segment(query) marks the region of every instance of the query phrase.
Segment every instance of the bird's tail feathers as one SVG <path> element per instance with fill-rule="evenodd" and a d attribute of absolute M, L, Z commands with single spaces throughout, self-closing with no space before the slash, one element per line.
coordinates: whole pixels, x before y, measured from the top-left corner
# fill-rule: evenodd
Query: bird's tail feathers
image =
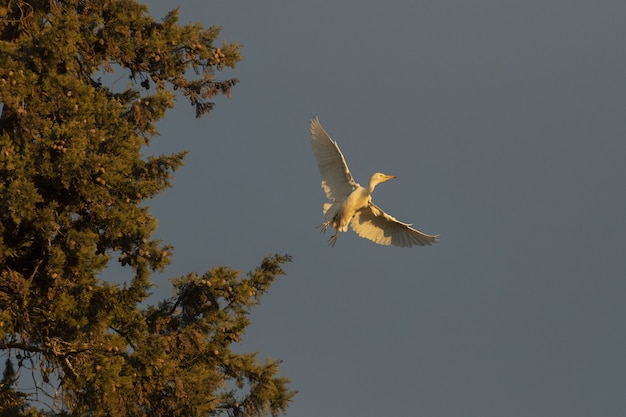
<path fill-rule="evenodd" d="M 323 212 L 324 218 L 326 221 L 331 220 L 335 217 L 338 211 L 341 206 L 341 204 L 337 203 L 324 203 L 323 206 Z"/>

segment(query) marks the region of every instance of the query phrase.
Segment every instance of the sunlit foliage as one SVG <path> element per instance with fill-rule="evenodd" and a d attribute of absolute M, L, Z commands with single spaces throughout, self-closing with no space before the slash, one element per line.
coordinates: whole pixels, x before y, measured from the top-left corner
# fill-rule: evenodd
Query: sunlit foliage
<path fill-rule="evenodd" d="M 176 96 L 188 98 L 198 117 L 212 110 L 214 97 L 229 94 L 237 79 L 215 79 L 242 59 L 236 43 L 216 44 L 221 28 L 204 28 L 199 24 L 180 26 L 176 9 L 157 22 L 148 13 L 147 7 L 132 0 L 11 0 L 0 3 L 0 337 L 4 369 L 0 387 L 0 415 L 34 415 L 33 403 L 48 403 L 47 415 L 106 416 L 259 416 L 283 413 L 292 395 L 286 379 L 278 376 L 278 362 L 259 363 L 254 354 L 236 354 L 229 347 L 239 340 L 248 323 L 248 314 L 290 258 L 282 255 L 268 256 L 258 268 L 245 275 L 227 268 L 216 268 L 200 276 L 191 274 L 173 281 L 174 296 L 152 307 L 144 307 L 151 285 L 151 273 L 162 270 L 169 261 L 171 247 L 151 237 L 158 224 L 144 202 L 169 187 L 171 174 L 182 165 L 185 152 L 145 158 L 141 151 L 158 132 L 154 126 L 174 104 Z M 98 276 L 114 260 L 133 272 L 125 285 L 102 281 Z M 111 75 L 129 80 L 126 88 L 113 88 Z M 30 387 L 19 383 L 26 376 L 31 377 Z"/>

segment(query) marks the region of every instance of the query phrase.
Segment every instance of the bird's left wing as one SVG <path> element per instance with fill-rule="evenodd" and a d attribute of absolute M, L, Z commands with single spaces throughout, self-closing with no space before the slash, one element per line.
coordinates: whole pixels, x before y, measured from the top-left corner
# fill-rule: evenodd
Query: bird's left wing
<path fill-rule="evenodd" d="M 437 236 L 423 233 L 413 228 L 409 224 L 401 222 L 386 213 L 381 209 L 372 203 L 370 205 L 357 211 L 351 222 L 351 226 L 356 233 L 360 236 L 382 245 L 389 245 L 405 247 L 430 245 L 437 242 Z"/>
<path fill-rule="evenodd" d="M 310 121 L 310 129 L 312 146 L 314 154 L 316 158 L 322 181 L 322 186 L 326 194 L 327 198 L 333 201 L 343 201 L 357 186 L 351 175 L 345 160 L 336 142 L 330 138 L 321 125 L 317 117 Z"/>

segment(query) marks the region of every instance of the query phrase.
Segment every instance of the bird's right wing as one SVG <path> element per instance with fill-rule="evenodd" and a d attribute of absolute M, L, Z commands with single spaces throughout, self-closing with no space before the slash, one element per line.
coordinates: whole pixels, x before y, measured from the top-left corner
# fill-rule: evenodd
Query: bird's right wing
<path fill-rule="evenodd" d="M 315 155 L 322 180 L 322 186 L 328 198 L 333 201 L 342 201 L 355 189 L 357 185 L 351 175 L 345 160 L 336 142 L 332 140 L 322 127 L 317 117 L 310 121 L 310 128 L 312 147 Z"/>
<path fill-rule="evenodd" d="M 405 247 L 430 245 L 437 242 L 437 236 L 429 235 L 412 228 L 410 224 L 401 222 L 386 213 L 371 202 L 370 205 L 357 211 L 352 219 L 351 224 L 352 229 L 360 236 L 382 245 L 389 245 Z"/>

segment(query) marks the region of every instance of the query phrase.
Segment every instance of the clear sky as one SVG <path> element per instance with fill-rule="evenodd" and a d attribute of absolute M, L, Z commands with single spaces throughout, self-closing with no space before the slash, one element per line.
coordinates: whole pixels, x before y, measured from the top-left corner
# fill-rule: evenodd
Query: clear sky
<path fill-rule="evenodd" d="M 186 165 L 176 175 L 175 187 L 152 201 L 151 208 L 161 224 L 157 237 L 175 245 L 173 263 L 158 277 L 154 300 L 172 295 L 167 278 L 224 264 L 248 272 L 267 254 L 288 252 L 294 259 L 255 312 L 241 349 L 284 360 L 281 370 L 299 392 L 287 414 L 293 417 L 345 416 L 512 417 L 611 417 L 626 415 L 626 199 L 624 182 L 626 177 L 626 1 L 563 0 L 269 1 L 148 0 L 151 13 L 158 18 L 180 4 L 181 22 L 223 26 L 223 39 L 243 44 L 244 62 L 223 76 L 240 78 L 231 100 L 220 99 L 215 110 L 200 120 L 184 99 L 160 126 L 161 135 L 148 152 L 159 153 L 190 149 Z M 315 226 L 322 222 L 321 205 L 325 201 L 308 133 L 308 122 L 315 114 L 338 142 L 357 181 L 363 183 L 377 170 L 399 177 L 376 188 L 373 200 L 389 213 L 427 233 L 440 234 L 442 242 L 430 247 L 384 248 L 348 232 L 330 249 Z"/>

